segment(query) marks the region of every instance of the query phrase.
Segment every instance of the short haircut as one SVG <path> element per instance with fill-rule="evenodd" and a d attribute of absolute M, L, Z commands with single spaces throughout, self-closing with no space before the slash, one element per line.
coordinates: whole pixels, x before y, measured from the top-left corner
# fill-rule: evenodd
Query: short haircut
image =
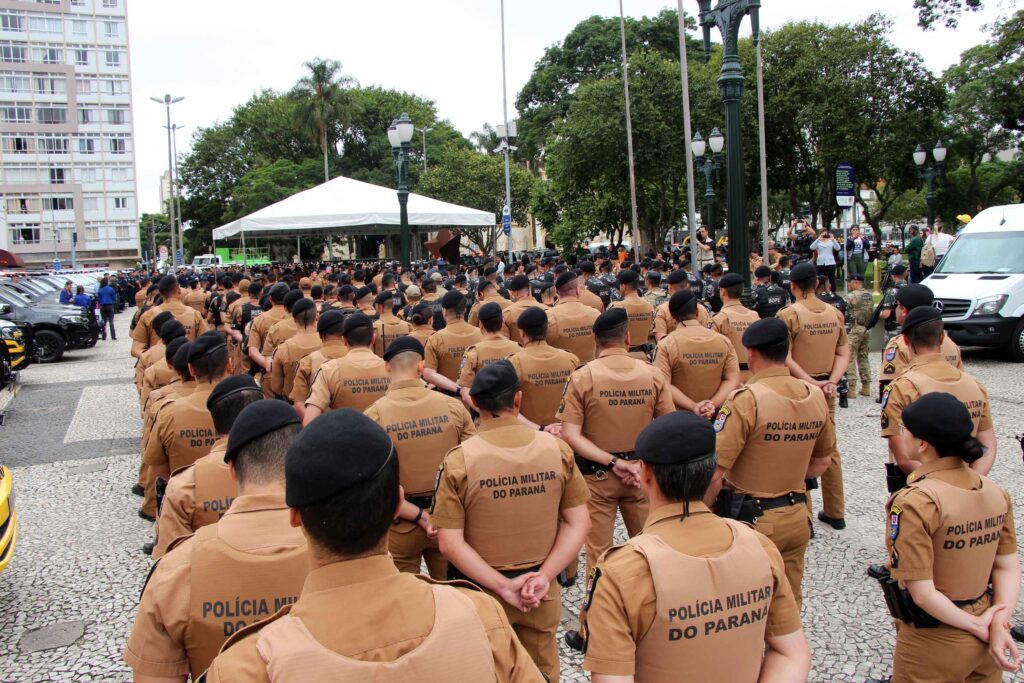
<path fill-rule="evenodd" d="M 366 347 L 371 344 L 373 337 L 374 329 L 370 326 L 360 326 L 349 330 L 349 333 L 343 335 L 348 345 L 356 347 Z"/>
<path fill-rule="evenodd" d="M 513 407 L 515 396 L 520 389 L 518 384 L 498 394 L 480 394 L 473 397 L 481 411 L 496 415 Z"/>
<path fill-rule="evenodd" d="M 481 318 L 479 322 L 488 333 L 496 333 L 500 331 L 504 322 L 502 315 L 484 320 Z"/>
<path fill-rule="evenodd" d="M 717 462 L 714 456 L 685 463 L 667 465 L 649 464 L 659 489 L 668 500 L 675 501 L 697 501 L 702 499 L 707 491 L 716 470 Z"/>
<path fill-rule="evenodd" d="M 311 288 L 310 292 L 313 299 L 319 299 L 323 298 L 324 294 L 324 286 L 316 285 Z"/>
<path fill-rule="evenodd" d="M 464 296 L 462 302 L 453 308 L 448 309 L 444 309 L 445 315 L 455 315 L 461 318 L 464 318 L 467 310 L 467 304 Z"/>
<path fill-rule="evenodd" d="M 743 283 L 737 283 L 737 284 L 726 287 L 721 288 L 721 291 L 726 293 L 730 298 L 734 299 L 738 299 L 742 297 L 744 287 Z"/>
<path fill-rule="evenodd" d="M 364 554 L 376 548 L 386 536 L 392 524 L 399 499 L 399 462 L 393 453 L 379 473 L 371 479 L 344 490 L 322 501 L 299 508 L 299 513 L 305 530 L 316 544 L 338 556 L 351 557 Z"/>
<path fill-rule="evenodd" d="M 229 353 L 225 344 L 220 347 L 210 351 L 201 356 L 189 361 L 197 380 L 210 380 L 221 377 L 226 372 L 229 357 Z"/>
<path fill-rule="evenodd" d="M 305 327 L 314 323 L 316 319 L 317 311 L 316 305 L 297 314 L 293 314 L 293 317 L 297 325 Z"/>
<path fill-rule="evenodd" d="M 539 324 L 528 330 L 520 329 L 521 336 L 530 341 L 541 341 L 546 339 L 548 328 L 548 323 L 546 320 L 541 324 Z"/>
<path fill-rule="evenodd" d="M 210 412 L 217 434 L 225 435 L 229 433 L 237 417 L 244 408 L 250 404 L 263 399 L 262 391 L 255 387 L 249 390 L 238 391 L 212 403 L 210 407 Z"/>
<path fill-rule="evenodd" d="M 387 362 L 392 368 L 401 371 L 407 371 L 415 369 L 418 363 L 423 360 L 423 356 L 414 351 L 404 351 L 391 357 Z"/>
<path fill-rule="evenodd" d="M 615 328 L 596 333 L 597 342 L 602 346 L 609 346 L 624 343 L 629 327 L 627 323 Z"/>
<path fill-rule="evenodd" d="M 915 326 L 906 332 L 909 342 L 915 349 L 922 348 L 932 349 L 937 348 L 941 345 L 941 337 L 944 329 L 943 320 L 934 320 L 928 322 L 922 323 Z"/>
<path fill-rule="evenodd" d="M 755 348 L 767 362 L 778 364 L 785 363 L 788 357 L 790 346 L 790 342 L 789 337 L 775 344 L 766 345 Z"/>
<path fill-rule="evenodd" d="M 285 457 L 287 450 L 301 429 L 300 424 L 290 424 L 252 441 L 239 449 L 234 461 L 235 471 L 240 484 L 268 484 L 281 481 L 284 477 Z"/>

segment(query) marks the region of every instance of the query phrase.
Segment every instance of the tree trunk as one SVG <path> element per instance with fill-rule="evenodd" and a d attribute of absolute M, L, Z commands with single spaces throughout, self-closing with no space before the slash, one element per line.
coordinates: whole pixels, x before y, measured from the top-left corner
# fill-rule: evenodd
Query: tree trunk
<path fill-rule="evenodd" d="M 324 169 L 324 174 L 325 182 L 330 180 L 329 174 L 328 159 L 327 134 L 326 126 L 322 125 L 321 128 L 321 145 L 323 153 Z"/>

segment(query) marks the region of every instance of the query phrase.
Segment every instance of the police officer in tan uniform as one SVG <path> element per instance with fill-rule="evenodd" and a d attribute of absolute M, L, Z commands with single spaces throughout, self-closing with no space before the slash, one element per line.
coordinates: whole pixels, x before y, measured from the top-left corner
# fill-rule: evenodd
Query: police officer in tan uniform
<path fill-rule="evenodd" d="M 669 302 L 665 301 L 656 310 L 655 317 L 654 338 L 658 343 L 665 337 L 676 329 L 677 324 L 669 309 Z M 685 270 L 680 269 L 670 272 L 666 279 L 668 290 L 669 298 L 679 291 L 689 291 L 690 283 Z M 699 324 L 705 327 L 710 327 L 710 316 L 706 308 L 702 305 L 698 305 L 696 312 L 696 319 Z"/>
<path fill-rule="evenodd" d="M 325 414 L 306 427 L 289 450 L 286 459 L 286 498 L 293 524 L 299 525 L 309 542 L 311 570 L 298 600 L 271 619 L 244 631 L 231 639 L 209 669 L 207 683 L 247 682 L 312 683 L 368 679 L 381 683 L 409 683 L 419 680 L 513 683 L 542 683 L 542 676 L 514 634 L 501 607 L 491 597 L 467 583 L 437 584 L 426 577 L 398 571 L 388 554 L 388 531 L 404 503 L 393 442 L 379 426 L 357 411 L 344 409 Z"/>
<path fill-rule="evenodd" d="M 969 466 L 983 456 L 986 447 L 971 435 L 977 426 L 959 397 L 941 392 L 925 394 L 903 408 L 899 419 L 904 429 L 895 437 L 918 466 L 910 476 L 908 486 L 894 495 L 887 506 L 887 538 L 891 578 L 882 577 L 883 586 L 892 581 L 907 592 L 893 596 L 891 583 L 887 592 L 905 606 L 910 600 L 917 608 L 911 612 L 890 610 L 898 622 L 892 683 L 924 681 L 1002 681 L 1001 671 L 1013 673 L 1020 669 L 1019 653 L 1009 633 L 1009 620 L 1017 604 L 1021 578 L 1011 500 L 1005 491 Z"/>
<path fill-rule="evenodd" d="M 512 306 L 512 302 L 501 296 L 496 283 L 489 280 L 481 280 L 479 284 L 479 289 L 477 293 L 477 301 L 471 308 L 467 322 L 474 327 L 479 325 L 479 316 L 481 307 L 489 303 L 493 303 L 498 306 L 503 311 Z M 507 330 L 502 329 L 503 336 L 507 336 Z"/>
<path fill-rule="evenodd" d="M 718 498 L 718 515 L 752 524 L 775 544 L 784 561 L 786 574 L 798 607 L 803 603 L 801 587 L 806 549 L 810 536 L 806 503 L 805 480 L 818 477 L 829 466 L 836 443 L 834 424 L 828 417 L 828 407 L 824 395 L 816 386 L 792 377 L 786 365 L 790 344 L 788 327 L 776 317 L 756 320 L 743 334 L 742 341 L 753 374 L 745 386 L 731 393 L 719 411 L 714 424 L 717 435 L 717 470 L 705 500 L 710 505 Z"/>
<path fill-rule="evenodd" d="M 292 308 L 304 298 L 300 289 L 292 289 L 284 296 L 283 303 L 287 313 L 281 320 L 273 324 L 267 332 L 261 350 L 262 355 L 272 358 L 274 353 L 281 344 L 295 336 L 299 330 L 291 314 Z"/>
<path fill-rule="evenodd" d="M 409 336 L 414 336 L 425 348 L 429 339 L 436 333 L 433 327 L 433 310 L 430 304 L 425 301 L 419 301 L 408 309 L 407 321 L 410 323 L 410 329 Z"/>
<path fill-rule="evenodd" d="M 374 321 L 375 339 L 373 350 L 375 354 L 382 357 L 388 347 L 395 339 L 409 334 L 411 330 L 410 325 L 393 314 L 394 300 L 394 292 L 386 290 L 379 293 L 374 300 L 378 319 Z"/>
<path fill-rule="evenodd" d="M 157 523 L 157 542 L 152 554 L 155 560 L 164 555 L 172 543 L 180 537 L 190 535 L 200 528 L 218 522 L 237 495 L 237 483 L 232 478 L 224 457 L 227 448 L 228 436 L 236 418 L 246 406 L 263 398 L 261 390 L 250 375 L 234 375 L 219 382 L 209 396 L 207 404 L 218 438 L 209 453 L 190 465 L 173 472 L 167 486 Z"/>
<path fill-rule="evenodd" d="M 229 340 L 229 352 L 231 356 L 235 374 L 249 374 L 252 362 L 248 354 L 247 338 L 252 321 L 262 313 L 259 299 L 264 287 L 257 281 L 249 284 L 244 292 L 245 296 L 237 300 L 228 307 L 229 334 L 234 345 Z"/>
<path fill-rule="evenodd" d="M 328 309 L 319 316 L 316 329 L 321 343 L 320 347 L 300 360 L 295 374 L 289 399 L 300 417 L 304 417 L 306 400 L 310 394 L 312 380 L 323 365 L 329 361 L 343 357 L 348 351 L 342 332 L 345 317 L 340 311 Z"/>
<path fill-rule="evenodd" d="M 207 324 L 200 313 L 184 304 L 180 298 L 180 288 L 178 282 L 173 275 L 166 275 L 159 280 L 158 288 L 160 295 L 163 299 L 163 303 L 158 306 L 151 308 L 141 315 L 131 333 L 132 342 L 131 355 L 137 358 L 148 348 L 158 343 L 159 337 L 152 324 L 153 319 L 161 312 L 168 311 L 186 327 L 186 335 L 190 341 L 207 330 Z"/>
<path fill-rule="evenodd" d="M 547 344 L 546 340 L 548 320 L 544 309 L 537 307 L 526 307 L 516 322 L 516 329 L 521 332 L 523 348 L 509 359 L 518 374 L 522 396 L 519 419 L 532 428 L 552 428 L 556 434 L 560 433 L 560 425 L 556 416 L 568 377 L 582 364 L 575 355 Z"/>
<path fill-rule="evenodd" d="M 138 358 L 135 368 L 135 383 L 137 390 L 141 393 L 143 385 L 144 373 L 151 366 L 159 362 L 164 356 L 167 340 L 160 334 L 164 324 L 174 320 L 173 315 L 166 310 L 156 315 L 151 323 L 153 328 L 157 333 L 158 338 L 157 343 L 151 346 Z M 174 336 L 184 336 L 184 326 L 179 324 L 181 333 Z"/>
<path fill-rule="evenodd" d="M 638 273 L 630 268 L 619 272 L 617 278 L 621 300 L 612 303 L 610 307 L 622 308 L 626 311 L 629 318 L 629 333 L 632 345 L 629 350 L 635 359 L 650 361 L 655 347 L 647 342 L 652 335 L 654 324 L 655 310 L 651 304 L 639 296 L 638 289 L 640 282 L 640 277 Z"/>
<path fill-rule="evenodd" d="M 273 306 L 268 310 L 263 312 L 252 320 L 248 335 L 248 341 L 247 354 L 252 363 L 256 365 L 262 373 L 261 385 L 267 398 L 272 398 L 272 394 L 269 384 L 270 363 L 271 359 L 269 355 L 264 355 L 262 351 L 267 334 L 272 326 L 287 317 L 288 312 L 284 305 L 284 298 L 289 292 L 287 284 L 277 283 L 270 288 L 269 296 Z"/>
<path fill-rule="evenodd" d="M 678 412 L 658 418 L 641 433 L 635 445 L 640 462 L 640 484 L 652 507 L 642 533 L 606 553 L 589 583 L 584 667 L 597 683 L 641 680 L 645 683 L 674 683 L 682 680 L 751 683 L 761 680 L 806 681 L 810 671 L 811 654 L 778 550 L 765 537 L 741 523 L 715 516 L 702 501 L 715 469 L 715 435 L 709 422 L 690 413 Z"/>
<path fill-rule="evenodd" d="M 176 320 L 170 318 L 160 326 L 161 338 L 162 343 L 148 349 L 139 361 L 140 367 L 146 359 L 149 363 L 142 374 L 140 390 L 140 407 L 144 407 L 149 396 L 153 391 L 170 383 L 176 377 L 176 373 L 166 360 L 166 353 L 167 345 L 175 338 L 185 338 L 186 332 L 184 326 Z M 154 350 L 158 350 L 160 354 L 158 359 L 154 354 Z"/>
<path fill-rule="evenodd" d="M 758 313 L 744 306 L 741 300 L 744 282 L 741 276 L 735 273 L 728 273 L 719 280 L 720 294 L 723 304 L 722 309 L 712 317 L 711 329 L 727 337 L 733 345 L 736 352 L 739 365 L 741 384 L 746 383 L 751 374 L 742 340 L 743 335 L 747 328 L 760 319 Z"/>
<path fill-rule="evenodd" d="M 556 634 L 561 614 L 560 589 L 555 577 L 578 555 L 590 525 L 586 505 L 588 492 L 568 445 L 548 433 L 528 429 L 517 419 L 521 398 L 517 373 L 508 361 L 500 361 L 484 367 L 475 378 L 470 394 L 475 408 L 480 414 L 480 432 L 446 454 L 438 480 L 431 520 L 438 529 L 440 549 L 450 562 L 449 576 L 454 579 L 469 579 L 500 599 L 507 616 L 521 642 L 550 682 L 557 683 L 560 669 Z"/>
<path fill-rule="evenodd" d="M 188 281 L 189 289 L 183 298 L 183 302 L 188 306 L 192 308 L 201 314 L 205 314 L 206 308 L 207 293 L 203 290 L 198 288 L 199 280 L 193 277 Z"/>
<path fill-rule="evenodd" d="M 425 562 L 432 578 L 443 581 L 447 575 L 447 562 L 438 549 L 436 532 L 431 521 L 430 510 L 432 506 L 436 472 L 447 452 L 477 432 L 468 410 L 459 400 L 428 389 L 421 378 L 424 354 L 423 346 L 411 336 L 405 336 L 392 341 L 384 355 L 391 378 L 387 394 L 367 409 L 366 415 L 386 431 L 394 444 L 400 464 L 401 482 L 406 501 L 392 527 L 389 536 L 389 550 L 399 570 L 416 574 L 420 572 L 421 562 Z"/>
<path fill-rule="evenodd" d="M 363 412 L 386 392 L 390 379 L 383 359 L 375 355 L 372 350 L 374 335 L 373 322 L 363 313 L 353 313 L 345 318 L 342 327 L 342 334 L 348 351 L 344 356 L 324 363 L 314 377 L 311 385 L 310 394 L 306 399 L 303 423 L 307 424 L 323 413 L 343 407 L 350 407 Z"/>
<path fill-rule="evenodd" d="M 459 387 L 457 383 L 465 350 L 484 339 L 479 329 L 464 322 L 466 307 L 466 297 L 455 289 L 446 293 L 442 299 L 442 304 L 446 326 L 430 337 L 425 346 L 425 366 L 423 374 L 425 380 L 454 397 L 460 397 Z"/>
<path fill-rule="evenodd" d="M 902 374 L 910 363 L 911 355 L 906 342 L 902 334 L 896 334 L 885 346 L 882 353 L 882 364 L 879 376 L 879 402 L 885 389 L 894 379 Z M 922 284 L 908 284 L 897 290 L 895 312 L 896 320 L 901 326 L 910 312 L 920 306 L 933 306 L 934 295 L 931 289 Z M 948 362 L 960 371 L 965 371 L 960 348 L 945 334 L 942 341 L 941 353 Z"/>
<path fill-rule="evenodd" d="M 509 339 L 517 343 L 522 343 L 522 337 L 517 326 L 517 322 L 522 313 L 528 308 L 537 308 L 544 310 L 548 307 L 538 302 L 530 293 L 530 279 L 525 275 L 515 275 L 509 282 L 508 288 L 513 301 L 510 306 L 503 309 L 503 319 L 509 335 Z"/>
<path fill-rule="evenodd" d="M 292 408 L 279 401 L 258 401 L 246 407 L 234 422 L 223 457 L 238 483 L 238 495 L 220 522 L 203 527 L 175 547 L 156 564 L 145 587 L 123 657 L 139 679 L 145 676 L 184 681 L 187 674 L 195 680 L 209 666 L 227 637 L 249 625 L 268 617 L 297 598 L 307 574 L 310 560 L 302 533 L 291 525 L 285 505 L 284 467 L 285 453 L 301 426 Z"/>
<path fill-rule="evenodd" d="M 586 559 L 588 572 L 611 545 L 616 514 L 621 512 L 628 534 L 639 533 L 647 514 L 647 501 L 637 487 L 639 468 L 635 461 L 634 447 L 637 435 L 652 419 L 675 410 L 669 385 L 664 375 L 650 364 L 629 356 L 628 315 L 620 307 L 603 312 L 593 325 L 593 338 L 598 350 L 597 358 L 574 372 L 567 383 L 557 417 L 562 423 L 561 437 L 573 448 L 579 469 L 585 477 L 591 496 L 588 504 L 592 525 L 586 541 Z M 582 638 L 576 630 L 566 633 L 566 640 L 575 650 L 582 647 Z"/>
<path fill-rule="evenodd" d="M 693 412 L 710 419 L 729 393 L 740 386 L 740 369 L 737 353 L 729 338 L 700 324 L 695 313 L 702 307 L 692 291 L 684 288 L 672 295 L 668 304 L 670 312 L 677 325 L 676 329 L 659 342 L 653 365 L 668 379 L 674 404 L 677 408 Z"/>
<path fill-rule="evenodd" d="M 586 283 L 591 273 L 586 272 L 581 268 L 574 271 L 578 277 L 579 293 L 579 301 L 585 305 L 589 306 L 599 313 L 605 311 L 605 306 L 601 297 L 587 289 Z"/>
<path fill-rule="evenodd" d="M 777 312 L 777 317 L 785 322 L 790 331 L 791 350 L 787 365 L 793 376 L 819 386 L 828 400 L 830 419 L 834 420 L 836 387 L 845 374 L 848 366 L 850 352 L 843 314 L 839 310 L 816 297 L 817 272 L 813 264 L 806 262 L 793 267 L 790 277 L 795 303 Z M 836 449 L 831 465 L 821 477 L 823 508 L 817 518 L 837 530 L 845 529 L 842 468 L 840 452 Z"/>
<path fill-rule="evenodd" d="M 971 468 L 980 474 L 987 475 L 995 462 L 997 445 L 993 424 L 989 399 L 985 388 L 971 376 L 949 364 L 942 352 L 942 340 L 945 336 L 940 312 L 930 306 L 919 306 L 906 315 L 902 324 L 901 336 L 910 355 L 910 363 L 900 376 L 888 385 L 883 396 L 881 419 L 882 436 L 887 439 L 895 463 L 906 473 L 914 471 L 919 464 L 910 453 L 901 450 L 902 440 L 897 438 L 902 428 L 900 416 L 904 408 L 922 396 L 934 392 L 943 392 L 956 396 L 970 412 L 974 427 L 971 436 L 978 439 L 986 448 L 984 456 L 971 462 Z"/>
<path fill-rule="evenodd" d="M 295 335 L 282 343 L 273 352 L 271 366 L 271 389 L 276 396 L 288 398 L 292 393 L 295 377 L 302 359 L 319 349 L 323 343 L 316 329 L 318 318 L 318 309 L 313 299 L 303 298 L 291 305 L 291 313 L 296 329 Z"/>
<path fill-rule="evenodd" d="M 511 357 L 523 348 L 517 343 L 512 341 L 501 333 L 504 325 L 501 306 L 489 300 L 479 309 L 478 318 L 480 331 L 483 337 L 480 341 L 466 348 L 461 365 L 458 383 L 463 401 L 468 405 L 472 405 L 468 394 L 477 372 L 488 364 Z"/>
<path fill-rule="evenodd" d="M 585 363 L 595 359 L 595 351 L 592 335 L 593 326 L 600 313 L 593 308 L 582 303 L 579 298 L 580 286 L 578 277 L 573 272 L 566 272 L 559 276 L 555 283 L 558 299 L 556 305 L 546 311 L 548 319 L 548 333 L 547 342 L 552 346 L 572 353 Z"/>

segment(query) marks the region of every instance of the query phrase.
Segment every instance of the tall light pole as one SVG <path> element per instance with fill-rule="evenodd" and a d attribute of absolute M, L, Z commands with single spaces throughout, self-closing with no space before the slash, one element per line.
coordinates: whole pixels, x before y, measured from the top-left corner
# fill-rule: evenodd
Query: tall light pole
<path fill-rule="evenodd" d="M 631 222 L 633 238 L 633 244 L 636 261 L 640 261 L 640 245 L 641 239 L 638 228 L 638 217 L 636 191 L 636 182 L 634 164 L 634 157 L 628 70 L 628 61 L 625 32 L 623 0 L 619 0 L 620 8 L 620 32 L 622 59 L 622 69 L 624 90 L 627 137 L 628 172 L 630 189 L 631 211 Z"/>
<path fill-rule="evenodd" d="M 410 271 L 410 245 L 411 239 L 407 208 L 409 192 L 408 185 L 408 164 L 412 138 L 415 131 L 415 127 L 408 114 L 403 112 L 399 118 L 393 121 L 387 132 L 392 149 L 395 164 L 400 208 L 400 255 L 403 271 Z"/>
<path fill-rule="evenodd" d="M 692 143 L 692 148 L 696 163 L 696 171 L 704 175 L 705 181 L 705 196 L 707 204 L 706 223 L 711 239 L 716 240 L 715 231 L 716 227 L 715 216 L 715 198 L 714 181 L 718 179 L 721 162 L 721 154 L 725 140 L 716 126 L 707 141 L 703 140 L 699 132 L 695 134 Z M 706 149 L 709 144 L 711 149 L 711 158 L 705 158 Z M 698 261 L 693 261 L 694 267 L 698 266 Z"/>
<path fill-rule="evenodd" d="M 424 128 L 416 128 L 415 130 L 421 134 L 422 146 L 423 168 L 425 173 L 427 169 L 427 150 L 425 137 L 427 133 L 432 132 L 433 128 L 428 127 Z"/>
<path fill-rule="evenodd" d="M 164 104 L 166 108 L 168 139 L 168 167 L 171 195 L 169 203 L 169 215 L 171 227 L 171 239 L 172 261 L 177 266 L 177 246 L 175 230 L 174 179 L 174 159 L 171 120 L 171 105 L 182 101 L 185 97 L 173 97 L 169 94 L 165 94 L 164 98 L 151 97 L 150 99 L 160 104 Z M 184 258 L 183 249 L 182 247 L 182 259 Z"/>
<path fill-rule="evenodd" d="M 505 36 L 505 21 L 504 0 L 500 1 L 501 18 L 502 73 L 504 135 L 499 129 L 499 137 L 503 138 L 502 145 L 504 153 L 505 188 L 505 204 L 503 208 L 503 229 L 507 230 L 509 261 L 511 262 L 512 243 L 510 226 L 511 202 L 509 145 L 508 138 L 514 136 L 514 131 L 510 130 L 507 107 L 506 49 Z M 497 255 L 497 238 L 495 238 L 494 250 Z"/>
<path fill-rule="evenodd" d="M 173 158 L 173 171 L 171 182 L 172 197 L 171 199 L 174 203 L 177 216 L 177 232 L 183 259 L 185 255 L 182 213 L 180 203 L 180 188 L 178 180 L 177 162 L 178 158 L 176 146 L 176 132 L 186 127 L 174 123 L 171 127 L 172 136 Z"/>
<path fill-rule="evenodd" d="M 678 15 L 682 94 L 684 117 L 684 153 L 686 160 L 687 186 L 687 210 L 688 230 L 690 237 L 691 263 L 696 266 L 698 259 L 698 247 L 696 241 L 695 209 L 696 203 L 693 159 L 691 145 L 691 113 L 688 78 L 688 59 L 686 47 L 686 38 L 685 15 L 683 4 L 683 0 L 678 0 Z"/>
<path fill-rule="evenodd" d="M 723 63 L 719 80 L 720 94 L 725 108 L 727 148 L 727 191 L 729 254 L 729 270 L 743 276 L 745 295 L 749 296 L 750 282 L 750 240 L 745 198 L 742 138 L 740 127 L 740 107 L 745 79 L 742 74 L 738 47 L 739 31 L 745 17 L 750 14 L 754 41 L 759 42 L 759 16 L 760 0 L 719 0 L 715 8 L 711 8 L 711 0 L 698 0 L 700 9 L 699 22 L 702 27 L 706 60 L 710 60 L 711 28 L 718 27 L 723 41 Z"/>
<path fill-rule="evenodd" d="M 919 144 L 913 154 L 914 163 L 917 167 L 918 187 L 919 192 L 926 182 L 927 190 L 926 200 L 928 209 L 928 227 L 934 230 L 935 214 L 936 186 L 941 187 L 944 182 L 944 165 L 948 150 L 940 140 L 935 146 L 932 152 L 935 163 L 926 166 L 928 154 L 923 145 Z"/>

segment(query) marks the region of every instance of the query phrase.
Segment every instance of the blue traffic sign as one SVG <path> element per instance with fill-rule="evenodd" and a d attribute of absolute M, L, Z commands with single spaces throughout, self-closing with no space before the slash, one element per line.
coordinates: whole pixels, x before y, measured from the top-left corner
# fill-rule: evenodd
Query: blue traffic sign
<path fill-rule="evenodd" d="M 183 257 L 182 252 L 179 248 L 179 250 L 176 250 L 175 256 L 175 260 L 177 265 L 183 265 Z"/>
<path fill-rule="evenodd" d="M 855 171 L 852 164 L 846 162 L 837 165 L 835 179 L 837 204 L 841 207 L 851 207 L 855 204 L 856 198 L 856 190 Z"/>
<path fill-rule="evenodd" d="M 60 259 L 54 259 L 52 263 L 52 268 L 56 271 L 62 270 L 61 269 L 62 264 Z"/>
<path fill-rule="evenodd" d="M 507 207 L 503 211 L 503 216 L 502 221 L 504 234 L 507 236 L 511 234 L 511 217 Z"/>

